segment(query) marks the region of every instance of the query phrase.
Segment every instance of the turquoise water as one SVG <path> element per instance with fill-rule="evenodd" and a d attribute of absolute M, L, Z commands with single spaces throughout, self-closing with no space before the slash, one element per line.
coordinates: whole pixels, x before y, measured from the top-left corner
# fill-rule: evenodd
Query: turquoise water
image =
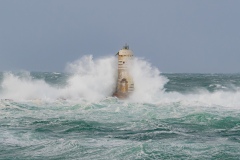
<path fill-rule="evenodd" d="M 8 75 L 1 73 L 0 78 L 1 85 L 0 94 L 0 159 L 105 159 L 205 159 L 239 159 L 240 155 L 240 93 L 239 89 L 240 85 L 240 74 L 161 74 L 162 77 L 168 80 L 163 85 L 160 92 L 151 96 L 155 96 L 152 101 L 142 101 L 143 97 L 126 100 L 122 100 L 106 95 L 98 100 L 90 101 L 82 97 L 82 93 L 79 93 L 77 100 L 64 92 L 57 97 L 54 96 L 70 85 L 68 80 L 71 75 L 63 73 L 36 73 L 12 73 Z M 13 84 L 17 90 L 10 88 Z M 27 85 L 23 89 L 18 87 Z M 104 90 L 101 94 L 106 94 Z M 146 97 L 150 95 L 146 93 Z"/>

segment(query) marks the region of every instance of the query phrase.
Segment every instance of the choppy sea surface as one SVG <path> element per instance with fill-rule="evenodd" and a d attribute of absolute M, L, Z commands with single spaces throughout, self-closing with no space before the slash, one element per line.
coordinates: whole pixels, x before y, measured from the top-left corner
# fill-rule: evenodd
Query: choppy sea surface
<path fill-rule="evenodd" d="M 141 68 L 141 73 L 134 75 L 134 79 L 142 76 L 141 80 L 135 79 L 135 93 L 125 101 L 110 96 L 114 89 L 110 89 L 115 85 L 115 80 L 108 79 L 116 74 L 106 67 L 106 61 L 110 63 L 115 60 L 89 60 L 90 64 L 81 66 L 83 59 L 78 61 L 76 65 L 81 70 L 70 73 L 40 72 L 4 72 L 0 73 L 0 159 L 84 159 L 185 159 L 239 159 L 240 153 L 240 74 L 160 74 L 158 70 L 142 59 L 136 69 Z M 100 61 L 105 61 L 102 65 Z M 103 79 L 107 76 L 108 80 Z"/>

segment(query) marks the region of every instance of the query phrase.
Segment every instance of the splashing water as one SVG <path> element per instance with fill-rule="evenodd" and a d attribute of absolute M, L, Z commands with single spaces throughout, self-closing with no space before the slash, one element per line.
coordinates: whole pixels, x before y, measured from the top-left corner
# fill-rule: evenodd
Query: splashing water
<path fill-rule="evenodd" d="M 67 65 L 66 69 L 67 73 L 35 73 L 24 72 L 16 73 L 6 72 L 0 74 L 0 159 L 47 159 L 239 159 L 240 141 L 240 74 L 161 74 L 159 70 L 143 59 L 137 58 L 132 60 L 130 72 L 134 81 L 135 89 L 133 94 L 126 100 L 119 100 L 111 96 L 115 89 L 117 77 L 117 59 L 113 57 L 107 57 L 94 60 L 92 56 L 85 56 L 80 59 Z"/>
<path fill-rule="evenodd" d="M 29 100 L 33 100 L 54 101 L 58 99 L 63 99 L 73 101 L 81 101 L 96 102 L 111 96 L 114 92 L 116 88 L 117 74 L 117 61 L 116 57 L 107 57 L 94 60 L 92 56 L 85 56 L 78 60 L 67 65 L 66 70 L 70 75 L 65 79 L 64 85 L 51 85 L 55 82 L 48 83 L 47 79 L 32 77 L 29 72 L 22 72 L 17 74 L 9 73 L 4 73 L 1 85 L 0 95 L 1 99 L 11 99 L 20 101 Z M 177 90 L 169 91 L 166 92 L 164 87 L 168 84 L 169 79 L 165 76 L 160 74 L 159 70 L 143 59 L 139 58 L 133 58 L 130 68 L 130 74 L 132 75 L 134 82 L 134 93 L 126 100 L 129 102 L 151 103 L 155 104 L 162 103 L 175 103 L 173 102 L 190 103 L 195 104 L 196 102 L 201 104 L 210 105 L 215 105 L 231 107 L 236 107 L 240 106 L 240 96 L 239 87 L 229 81 L 229 84 L 221 87 L 221 84 L 209 84 L 209 87 L 217 86 L 218 90 L 211 92 L 203 86 L 196 86 L 191 88 L 191 92 L 183 93 Z M 189 84 L 186 83 L 186 89 Z"/>
<path fill-rule="evenodd" d="M 114 57 L 110 57 L 93 60 L 93 58 L 90 54 L 90 56 L 86 56 L 72 63 L 69 63 L 66 68 L 66 71 L 72 74 L 67 80 L 65 87 L 59 88 L 54 87 L 46 83 L 44 80 L 34 79 L 26 72 L 20 76 L 15 75 L 11 73 L 5 73 L 2 84 L 1 98 L 12 99 L 24 100 L 35 99 L 42 99 L 46 100 L 51 99 L 51 100 L 59 98 L 68 99 L 83 99 L 89 101 L 98 101 L 112 95 L 116 88 L 117 76 L 117 59 Z M 135 91 L 129 100 L 136 101 L 146 101 L 151 102 L 153 99 L 153 95 L 161 93 L 164 85 L 167 81 L 166 77 L 160 76 L 160 71 L 156 68 L 153 68 L 149 63 L 143 60 L 136 58 L 133 62 L 131 68 L 131 73 L 133 77 L 135 84 Z"/>
<path fill-rule="evenodd" d="M 133 95 L 131 95 L 130 100 L 136 102 L 148 102 L 150 103 L 156 101 L 157 97 L 158 99 L 164 91 L 164 86 L 168 81 L 169 80 L 165 77 L 160 75 L 160 71 L 156 68 L 151 66 L 152 65 L 143 59 L 134 58 L 132 62 L 130 67 L 130 74 L 132 75 L 134 82 L 135 89 Z"/>
<path fill-rule="evenodd" d="M 32 78 L 29 73 L 18 76 L 11 73 L 5 73 L 2 84 L 2 89 L 1 96 L 2 98 L 22 100 L 40 99 L 47 100 L 49 99 L 52 100 L 59 98 L 68 99 L 82 99 L 92 101 L 100 100 L 112 94 L 115 88 L 116 82 L 116 59 L 113 57 L 104 58 L 93 61 L 92 56 L 86 56 L 70 64 L 69 63 L 66 70 L 72 75 L 66 80 L 66 86 L 59 88 L 57 88 L 48 84 L 43 80 L 37 80 Z"/>

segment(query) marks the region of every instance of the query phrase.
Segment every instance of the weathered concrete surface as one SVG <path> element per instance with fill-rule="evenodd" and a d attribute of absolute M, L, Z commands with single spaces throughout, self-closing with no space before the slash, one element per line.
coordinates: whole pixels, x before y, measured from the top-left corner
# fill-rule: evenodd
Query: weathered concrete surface
<path fill-rule="evenodd" d="M 133 56 L 133 52 L 128 48 L 130 47 L 126 45 L 117 53 L 118 59 L 118 75 L 116 91 L 113 95 L 121 99 L 127 98 L 133 91 L 134 89 L 134 85 L 132 77 L 129 72 L 129 67 L 130 67 L 129 63 Z"/>

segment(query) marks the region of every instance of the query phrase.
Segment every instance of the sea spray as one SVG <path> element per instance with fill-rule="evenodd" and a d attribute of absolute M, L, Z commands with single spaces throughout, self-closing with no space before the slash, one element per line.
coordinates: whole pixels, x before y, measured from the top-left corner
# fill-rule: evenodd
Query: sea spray
<path fill-rule="evenodd" d="M 168 79 L 164 76 L 160 75 L 160 71 L 155 67 L 154 67 L 148 62 L 142 58 L 136 58 L 136 57 L 131 61 L 130 66 L 130 74 L 132 75 L 134 83 L 134 87 L 135 87 L 134 91 L 130 98 L 130 101 L 137 102 L 148 102 L 150 103 L 160 98 L 161 95 L 164 91 L 164 86 L 168 81 Z"/>
<path fill-rule="evenodd" d="M 67 81 L 67 85 L 61 92 L 64 97 L 68 99 L 77 99 L 79 98 L 84 99 L 90 101 L 95 101 L 103 99 L 112 95 L 116 88 L 117 72 L 117 59 L 114 57 L 109 57 L 93 60 L 93 58 L 90 54 L 90 56 L 85 56 L 78 60 L 72 63 L 68 63 L 66 70 L 72 74 Z"/>
<path fill-rule="evenodd" d="M 94 59 L 89 55 L 67 65 L 69 73 L 6 73 L 1 77 L 0 110 L 0 159 L 47 159 L 239 159 L 240 141 L 240 122 L 239 83 L 240 75 L 236 74 L 231 76 L 225 75 L 187 74 L 161 74 L 159 70 L 143 59 L 136 58 L 132 64 L 132 73 L 135 79 L 136 90 L 128 100 L 121 100 L 109 96 L 115 83 L 114 76 L 117 72 L 114 68 L 116 57 L 110 57 Z M 94 86 L 102 83 L 98 81 L 106 81 L 105 85 Z M 214 84 L 219 84 L 213 91 Z M 90 88 L 94 91 L 86 90 Z"/>
<path fill-rule="evenodd" d="M 37 100 L 42 101 L 49 101 L 63 100 L 71 102 L 79 103 L 83 101 L 90 102 L 98 102 L 103 100 L 108 97 L 111 97 L 116 88 L 117 72 L 117 57 L 111 56 L 95 59 L 90 55 L 81 58 L 73 62 L 67 64 L 66 69 L 67 74 L 61 73 L 63 75 L 67 75 L 64 83 L 60 85 L 52 85 L 58 81 L 50 81 L 51 79 L 45 78 L 44 80 L 45 73 L 38 73 L 42 76 L 37 77 L 28 72 L 13 73 L 9 72 L 4 73 L 1 81 L 0 94 L 0 99 L 9 99 L 21 101 Z M 135 57 L 130 64 L 130 72 L 134 81 L 134 92 L 129 98 L 124 101 L 133 103 L 132 102 L 156 104 L 168 104 L 177 103 L 186 104 L 190 106 L 198 105 L 209 106 L 219 106 L 227 108 L 232 108 L 239 109 L 240 106 L 239 75 L 196 75 L 186 74 L 174 75 L 173 79 L 169 73 L 169 75 L 160 73 L 159 69 L 153 66 L 148 62 L 142 58 Z M 188 88 L 186 93 L 182 91 L 181 87 Z M 209 88 L 205 88 L 207 79 L 210 79 L 208 83 Z M 169 91 L 169 83 L 175 87 Z M 55 73 L 49 74 L 49 76 L 56 77 Z M 216 90 L 208 90 L 215 86 Z M 179 80 L 183 79 L 183 83 Z M 221 85 L 225 85 L 222 87 L 218 87 Z M 174 77 L 177 77 L 176 82 Z"/>
<path fill-rule="evenodd" d="M 3 76 L 3 80 L 1 84 L 1 89 L 2 87 L 0 94 L 1 99 L 6 99 L 21 100 L 40 99 L 47 100 L 56 99 L 58 96 L 58 89 L 51 86 L 41 79 L 34 79 L 31 77 L 29 72 L 21 72 L 21 73 L 17 75 L 10 72 L 6 72 Z"/>
<path fill-rule="evenodd" d="M 66 71 L 72 74 L 69 77 L 66 81 L 66 86 L 62 87 L 51 86 L 42 79 L 34 79 L 31 77 L 29 72 L 23 72 L 24 74 L 19 75 L 11 73 L 5 73 L 1 85 L 1 99 L 29 100 L 39 99 L 44 100 L 51 100 L 62 99 L 77 100 L 97 101 L 112 95 L 115 89 L 116 83 L 116 58 L 114 57 L 101 58 L 94 61 L 91 55 L 89 56 L 85 56 L 78 60 L 67 65 Z"/>
<path fill-rule="evenodd" d="M 70 75 L 66 81 L 66 85 L 63 87 L 58 87 L 49 84 L 42 79 L 33 79 L 29 72 L 24 72 L 21 76 L 11 73 L 5 73 L 4 76 L 2 84 L 1 82 L 2 89 L 1 94 L 1 98 L 11 99 L 26 100 L 36 99 L 49 100 L 55 100 L 59 98 L 63 99 L 72 100 L 77 100 L 98 101 L 103 99 L 112 95 L 116 88 L 117 78 L 117 61 L 116 57 L 111 56 L 94 60 L 92 55 L 88 55 L 90 56 L 85 56 L 71 63 L 67 63 L 66 70 Z M 133 77 L 135 85 L 135 90 L 131 96 L 129 100 L 134 101 L 151 102 L 158 95 L 164 91 L 164 84 L 166 84 L 167 80 L 164 76 L 161 76 L 159 70 L 144 60 L 135 57 L 132 62 L 130 71 Z"/>

